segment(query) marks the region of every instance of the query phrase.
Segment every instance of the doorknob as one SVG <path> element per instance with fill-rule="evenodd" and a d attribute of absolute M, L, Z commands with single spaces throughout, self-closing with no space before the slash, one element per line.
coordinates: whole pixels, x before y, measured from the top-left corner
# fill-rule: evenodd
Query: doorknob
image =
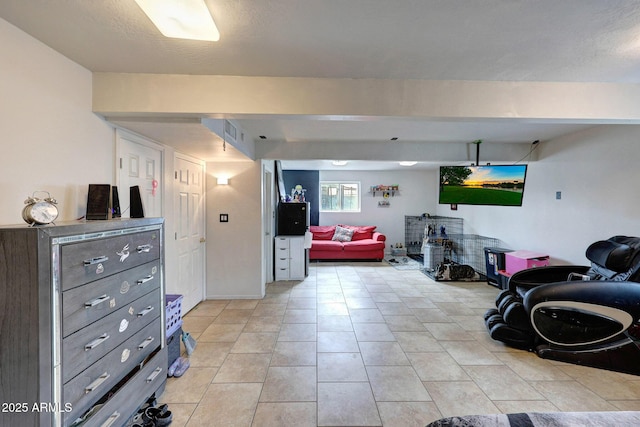
<path fill-rule="evenodd" d="M 206 241 L 207 240 L 203 237 L 200 238 L 200 243 L 205 243 Z"/>

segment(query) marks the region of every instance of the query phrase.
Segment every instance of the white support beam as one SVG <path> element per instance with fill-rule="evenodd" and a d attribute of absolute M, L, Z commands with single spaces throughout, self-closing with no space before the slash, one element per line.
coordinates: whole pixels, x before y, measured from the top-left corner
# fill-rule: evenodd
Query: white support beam
<path fill-rule="evenodd" d="M 194 116 L 216 118 L 238 115 L 264 116 L 279 115 L 300 115 L 330 117 L 357 116 L 423 118 L 451 120 L 505 119 L 562 123 L 640 123 L 640 84 L 542 82 L 448 81 L 373 79 L 335 79 L 144 74 L 93 73 L 93 111 L 106 116 L 146 115 L 153 116 Z"/>

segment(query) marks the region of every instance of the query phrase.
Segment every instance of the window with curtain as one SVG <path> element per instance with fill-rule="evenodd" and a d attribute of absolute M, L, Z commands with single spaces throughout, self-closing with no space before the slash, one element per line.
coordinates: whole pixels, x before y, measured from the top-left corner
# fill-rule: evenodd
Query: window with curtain
<path fill-rule="evenodd" d="M 360 212 L 360 182 L 325 182 L 320 182 L 321 192 L 321 211 L 330 212 Z"/>

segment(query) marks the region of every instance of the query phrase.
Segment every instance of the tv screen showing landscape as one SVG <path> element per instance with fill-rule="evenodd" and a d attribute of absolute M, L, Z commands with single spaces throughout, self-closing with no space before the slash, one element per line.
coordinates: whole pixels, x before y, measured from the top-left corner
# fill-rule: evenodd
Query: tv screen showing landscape
<path fill-rule="evenodd" d="M 440 166 L 440 175 L 439 204 L 448 204 L 489 205 L 512 206 L 521 206 L 522 202 L 527 168 L 527 165 L 487 165 L 485 166 Z"/>

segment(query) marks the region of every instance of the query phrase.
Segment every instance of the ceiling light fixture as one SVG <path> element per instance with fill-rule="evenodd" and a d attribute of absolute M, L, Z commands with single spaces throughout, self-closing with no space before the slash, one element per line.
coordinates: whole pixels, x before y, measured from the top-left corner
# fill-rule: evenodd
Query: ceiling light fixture
<path fill-rule="evenodd" d="M 348 161 L 340 160 L 342 161 L 332 161 L 332 164 L 335 166 L 343 166 L 347 165 Z"/>
<path fill-rule="evenodd" d="M 405 166 L 410 167 L 408 166 L 413 166 L 418 163 L 415 161 L 401 161 L 398 163 L 402 166 Z"/>
<path fill-rule="evenodd" d="M 172 38 L 212 41 L 217 41 L 221 38 L 218 30 L 207 6 L 203 0 L 135 0 L 140 7 L 164 36 Z"/>

